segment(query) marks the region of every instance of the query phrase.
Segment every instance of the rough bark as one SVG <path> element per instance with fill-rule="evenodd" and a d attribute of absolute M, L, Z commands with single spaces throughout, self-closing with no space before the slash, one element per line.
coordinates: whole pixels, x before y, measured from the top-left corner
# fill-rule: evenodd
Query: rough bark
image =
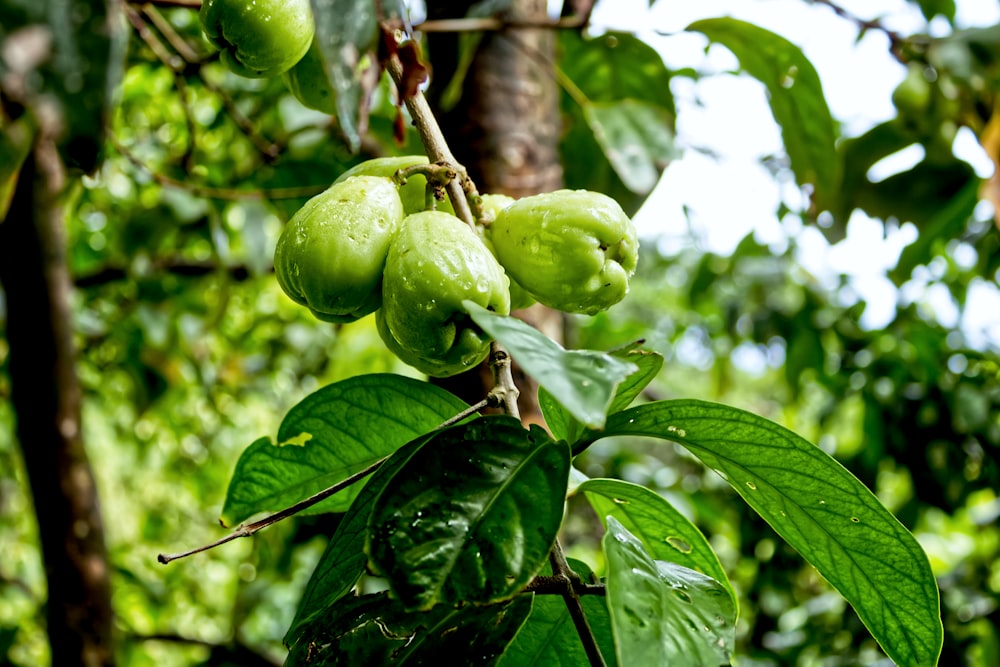
<path fill-rule="evenodd" d="M 550 29 L 509 27 L 501 31 L 483 33 L 463 82 L 461 98 L 453 108 L 439 113 L 446 137 L 456 157 L 467 169 L 481 192 L 500 193 L 521 197 L 557 189 L 564 184 L 559 151 L 560 132 L 559 92 L 552 67 L 555 59 L 555 33 Z M 442 89 L 454 75 L 458 60 L 459 41 L 455 35 L 435 35 L 429 45 L 435 67 L 430 98 L 439 109 Z M 471 403 L 480 400 L 491 383 L 490 373 L 481 369 L 478 373 L 463 374 L 440 383 Z M 556 340 L 562 339 L 562 315 L 539 305 L 517 314 Z M 515 361 L 513 371 L 520 390 L 519 407 L 525 421 L 540 423 L 536 386 L 518 368 Z M 518 22 L 543 21 L 547 16 L 547 2 L 543 0 L 514 0 L 505 17 Z M 427 18 L 463 17 L 472 2 L 434 2 Z"/>
<path fill-rule="evenodd" d="M 5 290 L 11 398 L 16 417 L 16 435 L 20 444 L 35 506 L 48 589 L 46 614 L 53 666 L 105 667 L 113 664 L 112 617 L 108 561 L 95 482 L 81 435 L 81 391 L 75 368 L 75 355 L 69 302 L 71 286 L 67 264 L 63 205 L 64 169 L 54 143 L 43 133 L 22 169 L 8 214 L 0 224 L 0 284 Z"/>

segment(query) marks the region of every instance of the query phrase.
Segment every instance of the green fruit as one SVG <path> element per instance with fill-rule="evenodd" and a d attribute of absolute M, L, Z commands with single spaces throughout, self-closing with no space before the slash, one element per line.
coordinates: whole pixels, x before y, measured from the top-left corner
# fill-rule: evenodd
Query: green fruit
<path fill-rule="evenodd" d="M 291 219 L 280 235 L 275 250 L 274 263 L 277 280 L 284 292 L 297 303 L 307 306 L 318 319 L 333 322 L 352 322 L 380 307 L 382 274 L 389 248 L 403 218 L 403 211 L 396 187 L 388 178 L 359 176 L 337 183 L 308 201 Z"/>
<path fill-rule="evenodd" d="M 309 0 L 204 0 L 199 13 L 202 27 L 209 41 L 221 51 L 221 60 L 233 73 L 250 78 L 267 78 L 277 76 L 293 67 L 306 53 L 314 36 L 315 28 Z"/>
<path fill-rule="evenodd" d="M 424 155 L 409 155 L 376 158 L 365 161 L 350 168 L 339 177 L 337 181 L 356 175 L 371 175 L 392 178 L 396 171 L 416 165 L 428 164 L 428 158 Z M 408 178 L 406 182 L 400 189 L 400 196 L 403 202 L 404 209 L 407 215 L 424 211 L 426 207 L 426 191 L 427 181 L 425 176 L 421 174 L 414 174 Z M 437 210 L 454 213 L 450 200 L 446 199 L 437 203 Z"/>
<path fill-rule="evenodd" d="M 614 199 L 602 194 L 584 190 L 560 190 L 520 199 L 502 210 L 490 227 L 489 235 L 498 259 L 513 279 L 541 303 L 561 311 L 593 315 L 620 301 L 628 292 L 628 279 L 634 274 L 638 257 L 638 244 L 634 225 Z"/>
<path fill-rule="evenodd" d="M 932 87 L 925 75 L 925 67 L 916 63 L 911 63 L 908 67 L 907 75 L 893 91 L 891 98 L 900 115 L 911 117 L 922 115 L 928 111 L 932 101 Z"/>
<path fill-rule="evenodd" d="M 336 94 L 326 73 L 322 54 L 317 43 L 314 39 L 312 44 L 304 56 L 289 70 L 282 75 L 283 80 L 291 93 L 306 107 L 332 115 L 336 113 Z"/>
<path fill-rule="evenodd" d="M 470 227 L 453 215 L 439 211 L 426 211 L 407 216 L 389 250 L 384 270 L 382 292 L 383 298 L 380 331 L 386 344 L 401 360 L 432 376 L 445 377 L 468 369 L 485 359 L 489 350 L 489 337 L 475 326 L 461 303 L 467 299 L 497 313 L 508 314 L 510 309 L 509 283 L 504 271 Z"/>
<path fill-rule="evenodd" d="M 484 212 L 491 220 L 495 220 L 499 212 L 517 200 L 512 197 L 502 194 L 483 194 L 481 198 Z M 535 303 L 535 299 L 523 288 L 515 280 L 511 279 L 510 284 L 511 310 L 516 310 L 526 308 Z M 480 228 L 483 232 L 483 241 L 492 254 L 496 255 L 489 237 L 489 227 Z"/>

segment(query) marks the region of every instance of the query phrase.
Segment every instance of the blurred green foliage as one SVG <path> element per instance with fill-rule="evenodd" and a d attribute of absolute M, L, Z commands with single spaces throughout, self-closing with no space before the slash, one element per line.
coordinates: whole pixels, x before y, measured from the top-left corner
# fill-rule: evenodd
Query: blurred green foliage
<path fill-rule="evenodd" d="M 122 666 L 279 665 L 285 653 L 281 643 L 311 570 L 336 525 L 337 516 L 299 517 L 254 536 L 164 567 L 155 555 L 199 546 L 223 535 L 216 522 L 238 453 L 259 436 L 274 434 L 286 410 L 321 385 L 369 371 L 415 374 L 382 347 L 371 317 L 346 327 L 321 324 L 283 296 L 270 273 L 270 259 L 280 227 L 302 202 L 370 153 L 420 153 L 412 131 L 396 142 L 396 110 L 385 82 L 374 89 L 369 131 L 360 154 L 351 154 L 330 118 L 301 106 L 278 81 L 240 80 L 212 59 L 191 10 L 171 9 L 161 14 L 203 61 L 170 68 L 134 33 L 103 165 L 74 190 L 68 224 L 80 374 L 85 388 L 85 441 L 97 472 L 111 557 Z M 704 253 L 693 243 L 673 253 L 646 242 L 629 298 L 606 314 L 567 320 L 568 346 L 604 350 L 641 338 L 666 357 L 664 368 L 644 394 L 648 398 L 694 397 L 721 401 L 770 417 L 824 447 L 864 481 L 921 541 L 940 581 L 946 636 L 942 665 L 1000 665 L 1000 363 L 995 344 L 969 340 L 956 325 L 938 320 L 930 295 L 944 292 L 961 315 L 971 286 L 996 283 L 1000 260 L 997 229 L 975 206 L 979 184 L 967 166 L 939 144 L 948 122 L 982 133 L 993 118 L 999 49 L 986 33 L 968 32 L 937 41 L 907 42 L 907 57 L 934 72 L 935 112 L 916 125 L 904 114 L 872 135 L 839 143 L 845 184 L 833 230 L 857 207 L 893 225 L 913 221 L 921 235 L 893 275 L 900 299 L 888 325 L 875 331 L 860 324 L 865 307 L 844 276 L 830 283 L 798 260 L 795 224 L 782 248 L 747 237 L 730 257 Z M 876 663 L 882 655 L 848 605 L 716 476 L 679 448 L 617 438 L 595 444 L 577 463 L 587 475 L 619 478 L 655 489 L 704 530 L 741 598 L 736 651 L 741 665 L 851 665 Z M 13 666 L 45 665 L 48 659 L 43 629 L 44 580 L 27 490 L 13 433 L 6 341 L 0 334 L 0 656 Z M 645 195 L 628 191 L 588 129 L 583 111 L 565 97 L 568 179 L 599 178 L 634 211 Z M 602 529 L 585 505 L 574 499 L 565 528 L 569 552 L 592 563 Z M 878 159 L 913 142 L 926 146 L 928 156 L 913 172 L 873 185 L 864 174 Z M 953 2 L 919 2 L 926 15 L 954 16 Z M 592 102 L 618 101 L 611 76 L 605 90 L 585 90 Z M 675 113 L 668 89 L 647 100 Z M 647 59 L 647 49 L 629 40 L 627 47 Z M 563 40 L 565 50 L 581 48 L 574 35 Z M 922 187 L 931 172 L 937 188 Z"/>

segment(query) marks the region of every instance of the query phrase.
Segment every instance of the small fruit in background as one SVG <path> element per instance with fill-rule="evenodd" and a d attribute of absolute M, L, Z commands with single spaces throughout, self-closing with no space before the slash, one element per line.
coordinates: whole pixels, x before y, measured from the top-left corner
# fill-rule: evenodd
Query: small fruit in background
<path fill-rule="evenodd" d="M 291 69 L 307 52 L 313 39 L 315 28 L 309 0 L 204 0 L 199 13 L 199 18 L 206 37 L 221 53 L 221 61 L 234 73 L 249 78 L 268 78 L 277 76 Z"/>

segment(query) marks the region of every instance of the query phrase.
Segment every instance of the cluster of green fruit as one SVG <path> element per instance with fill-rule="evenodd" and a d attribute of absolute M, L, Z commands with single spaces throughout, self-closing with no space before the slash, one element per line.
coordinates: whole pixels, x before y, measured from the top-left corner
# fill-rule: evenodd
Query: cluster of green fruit
<path fill-rule="evenodd" d="M 471 368 L 488 356 L 489 339 L 471 320 L 462 301 L 469 300 L 501 315 L 536 301 L 564 312 L 595 314 L 622 300 L 628 289 L 628 281 L 636 268 L 638 247 L 634 225 L 612 198 L 586 190 L 561 190 L 515 200 L 503 195 L 483 195 L 483 217 L 475 230 L 454 215 L 446 204 L 437 210 L 425 210 L 426 177 L 416 173 L 401 185 L 393 177 L 398 170 L 428 162 L 424 155 L 371 159 L 343 173 L 330 188 L 306 202 L 293 216 L 280 235 L 273 258 L 277 280 L 286 294 L 324 321 L 347 323 L 375 312 L 378 331 L 388 349 L 406 363 L 431 376 L 446 377 Z"/>
<path fill-rule="evenodd" d="M 315 26 L 309 0 L 204 0 L 199 15 L 202 27 L 208 40 L 219 49 L 221 62 L 234 73 L 249 78 L 270 78 L 280 76 L 294 96 L 305 106 L 330 114 L 335 114 L 335 94 L 326 75 L 322 53 L 314 39 Z"/>

